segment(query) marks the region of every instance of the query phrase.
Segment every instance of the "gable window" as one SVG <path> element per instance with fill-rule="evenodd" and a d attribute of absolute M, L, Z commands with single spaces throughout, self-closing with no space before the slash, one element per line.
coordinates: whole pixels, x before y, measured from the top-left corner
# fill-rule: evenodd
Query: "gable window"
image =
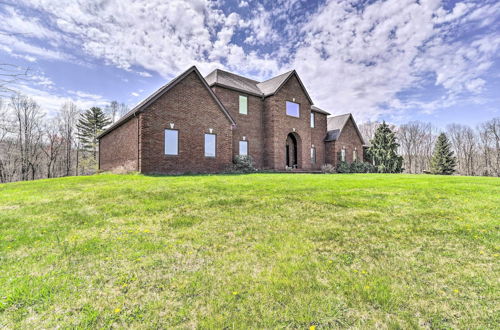
<path fill-rule="evenodd" d="M 297 117 L 297 118 L 300 117 L 300 109 L 299 104 L 294 102 L 286 101 L 286 114 L 290 116 Z"/>
<path fill-rule="evenodd" d="M 205 157 L 215 157 L 216 155 L 216 134 L 207 134 L 209 133 L 205 134 Z"/>
<path fill-rule="evenodd" d="M 248 141 L 239 141 L 239 155 L 242 156 L 247 156 L 248 154 Z"/>
<path fill-rule="evenodd" d="M 165 155 L 178 155 L 178 130 L 169 129 L 165 129 L 165 147 L 164 151 Z"/>
<path fill-rule="evenodd" d="M 315 117 L 314 112 L 311 112 L 310 119 L 310 127 L 313 128 L 315 127 Z"/>
<path fill-rule="evenodd" d="M 342 148 L 341 153 L 341 161 L 344 162 L 346 161 L 346 152 L 345 148 Z"/>
<path fill-rule="evenodd" d="M 240 95 L 239 98 L 239 113 L 241 114 L 245 114 L 245 116 L 248 112 L 248 100 L 247 96 Z"/>
<path fill-rule="evenodd" d="M 357 157 L 358 159 L 357 154 L 357 149 L 354 149 L 353 154 L 353 160 L 354 162 L 357 161 Z"/>
<path fill-rule="evenodd" d="M 314 164 L 316 163 L 316 149 L 313 145 L 313 147 L 311 147 L 311 163 Z"/>

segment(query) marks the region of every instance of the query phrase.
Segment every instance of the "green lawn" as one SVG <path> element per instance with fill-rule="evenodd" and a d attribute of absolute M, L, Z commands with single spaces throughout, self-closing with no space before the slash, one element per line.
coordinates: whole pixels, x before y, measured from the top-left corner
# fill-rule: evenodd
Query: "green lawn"
<path fill-rule="evenodd" d="M 382 175 L 265 174 L 167 177 L 106 174 L 88 177 L 75 177 L 0 185 L 0 328 L 104 327 L 169 328 L 309 328 L 312 324 L 318 329 L 335 327 L 432 328 L 495 328 L 500 324 L 500 178 Z"/>

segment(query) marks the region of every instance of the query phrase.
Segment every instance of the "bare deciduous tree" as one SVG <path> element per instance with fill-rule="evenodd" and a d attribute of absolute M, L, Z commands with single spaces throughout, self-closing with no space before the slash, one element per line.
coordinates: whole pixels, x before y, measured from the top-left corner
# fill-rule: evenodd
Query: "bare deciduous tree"
<path fill-rule="evenodd" d="M 17 146 L 19 151 L 20 163 L 20 180 L 27 180 L 35 178 L 39 163 L 38 161 L 41 151 L 40 147 L 42 138 L 42 132 L 41 127 L 43 115 L 39 105 L 32 99 L 20 94 L 15 94 L 11 99 L 10 105 L 13 111 L 17 134 Z"/>
<path fill-rule="evenodd" d="M 64 104 L 61 109 L 58 115 L 58 120 L 60 133 L 63 141 L 63 147 L 65 171 L 65 175 L 68 176 L 71 174 L 72 168 L 72 160 L 73 152 L 72 154 L 73 147 L 76 141 L 75 137 L 76 131 L 76 124 L 78 119 L 79 113 L 77 107 L 73 102 L 69 101 Z"/>

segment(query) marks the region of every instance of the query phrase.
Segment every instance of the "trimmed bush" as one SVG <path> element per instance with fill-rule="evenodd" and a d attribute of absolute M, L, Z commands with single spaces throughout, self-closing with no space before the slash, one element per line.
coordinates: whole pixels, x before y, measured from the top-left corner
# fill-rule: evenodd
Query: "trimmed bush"
<path fill-rule="evenodd" d="M 337 173 L 350 173 L 350 166 L 347 162 L 343 161 L 342 161 L 338 163 L 336 169 Z"/>
<path fill-rule="evenodd" d="M 356 161 L 350 164 L 350 173 L 376 173 L 377 171 L 377 169 L 371 164 L 367 162 L 364 162 Z"/>
<path fill-rule="evenodd" d="M 252 157 L 248 155 L 246 156 L 236 155 L 233 160 L 233 164 L 230 169 L 229 171 L 233 173 L 252 173 L 257 171 L 257 170 L 254 166 L 254 162 Z"/>
<path fill-rule="evenodd" d="M 321 166 L 321 171 L 326 174 L 331 174 L 336 173 L 336 170 L 334 166 L 330 164 L 326 164 Z"/>

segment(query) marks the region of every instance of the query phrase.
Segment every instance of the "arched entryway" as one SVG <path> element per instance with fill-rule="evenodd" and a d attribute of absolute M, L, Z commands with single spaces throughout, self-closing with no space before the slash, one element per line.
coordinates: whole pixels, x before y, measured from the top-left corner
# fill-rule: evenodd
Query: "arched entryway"
<path fill-rule="evenodd" d="M 299 148 L 298 137 L 296 133 L 289 133 L 287 136 L 286 142 L 285 159 L 286 163 L 285 163 L 287 167 L 296 168 L 300 167 L 299 166 Z"/>

